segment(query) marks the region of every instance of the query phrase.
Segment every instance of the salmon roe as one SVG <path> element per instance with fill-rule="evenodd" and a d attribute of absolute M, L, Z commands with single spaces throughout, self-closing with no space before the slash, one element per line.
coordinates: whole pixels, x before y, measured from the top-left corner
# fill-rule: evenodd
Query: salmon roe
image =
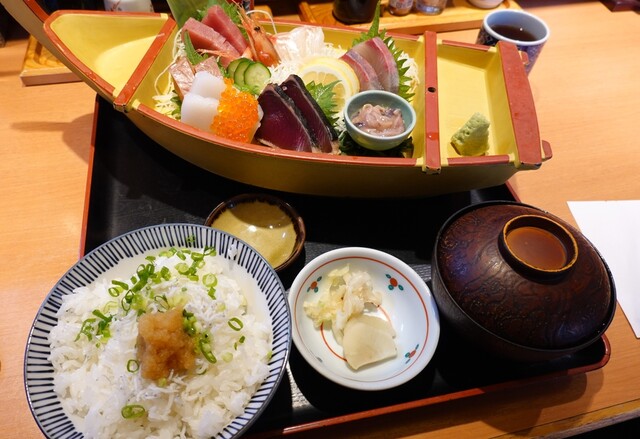
<path fill-rule="evenodd" d="M 226 89 L 221 94 L 218 106 L 218 112 L 213 121 L 211 128 L 215 134 L 228 139 L 243 142 L 250 142 L 256 129 L 259 120 L 258 103 L 254 96 L 250 93 L 239 90 L 233 86 L 233 80 L 225 78 Z"/>

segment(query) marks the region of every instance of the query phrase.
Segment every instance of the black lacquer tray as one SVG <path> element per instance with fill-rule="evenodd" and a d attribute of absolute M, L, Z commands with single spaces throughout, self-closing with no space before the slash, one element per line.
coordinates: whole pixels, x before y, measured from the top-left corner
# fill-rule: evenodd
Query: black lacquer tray
<path fill-rule="evenodd" d="M 429 284 L 431 279 L 430 255 L 438 230 L 450 215 L 469 204 L 493 200 L 514 200 L 515 196 L 507 185 L 429 198 L 387 199 L 359 199 L 309 196 L 272 191 L 243 184 L 216 176 L 179 158 L 151 140 L 105 100 L 97 98 L 84 224 L 83 253 L 87 253 L 107 240 L 134 229 L 160 223 L 182 222 L 203 224 L 210 211 L 220 202 L 235 195 L 250 192 L 271 193 L 289 202 L 303 217 L 307 230 L 307 240 L 304 251 L 297 262 L 279 274 L 286 289 L 301 267 L 320 253 L 339 247 L 350 246 L 373 247 L 387 252 L 405 261 Z M 291 433 L 475 395 L 497 389 L 512 388 L 562 375 L 572 375 L 603 367 L 611 356 L 606 336 L 583 351 L 552 361 L 534 364 L 511 363 L 487 355 L 455 336 L 443 322 L 440 341 L 434 357 L 429 366 L 413 380 L 397 388 L 374 392 L 354 391 L 330 382 L 312 369 L 293 346 L 288 369 L 288 379 L 283 381 L 270 405 L 247 434 L 261 436 Z"/>

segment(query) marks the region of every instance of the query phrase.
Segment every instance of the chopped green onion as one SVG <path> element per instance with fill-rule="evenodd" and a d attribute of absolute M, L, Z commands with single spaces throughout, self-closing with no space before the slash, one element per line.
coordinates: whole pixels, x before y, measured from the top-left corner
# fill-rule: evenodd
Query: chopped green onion
<path fill-rule="evenodd" d="M 202 277 L 202 281 L 205 286 L 210 287 L 215 287 L 217 284 L 218 280 L 216 275 L 212 273 L 208 273 L 203 276 Z"/>
<path fill-rule="evenodd" d="M 224 352 L 222 356 L 223 361 L 227 363 L 231 362 L 233 359 L 233 354 L 229 352 Z"/>
<path fill-rule="evenodd" d="M 206 334 L 198 341 L 198 346 L 206 360 L 213 364 L 217 362 L 217 360 L 212 351 L 211 345 L 209 341 L 208 334 Z"/>
<path fill-rule="evenodd" d="M 176 264 L 175 268 L 179 273 L 184 275 L 188 273 L 190 268 L 186 263 L 182 262 L 177 264 Z"/>
<path fill-rule="evenodd" d="M 124 290 L 128 290 L 129 288 L 128 284 L 124 282 L 116 280 L 112 280 L 112 284 L 113 284 L 123 289 Z"/>
<path fill-rule="evenodd" d="M 138 361 L 134 359 L 130 359 L 127 363 L 127 371 L 131 373 L 134 373 L 138 371 L 140 367 L 140 365 Z"/>
<path fill-rule="evenodd" d="M 91 341 L 93 337 L 93 323 L 97 319 L 93 318 L 87 318 L 89 319 L 85 319 L 82 323 L 81 328 L 75 340 L 75 341 L 79 340 L 79 339 L 82 333 L 83 334 L 87 337 L 89 341 Z"/>
<path fill-rule="evenodd" d="M 166 296 L 167 295 L 159 295 L 154 297 L 154 301 L 156 301 L 162 309 L 168 310 L 170 307 L 168 300 Z"/>
<path fill-rule="evenodd" d="M 240 331 L 243 327 L 243 323 L 242 322 L 239 318 L 235 317 L 233 317 L 228 321 L 228 325 L 234 330 L 236 331 Z"/>
<path fill-rule="evenodd" d="M 182 313 L 183 317 L 183 328 L 189 336 L 194 336 L 197 332 L 196 325 L 197 321 L 193 313 L 187 311 L 187 310 L 183 309 Z"/>
<path fill-rule="evenodd" d="M 206 256 L 216 256 L 217 253 L 215 248 L 211 246 L 205 246 L 203 254 Z"/>
<path fill-rule="evenodd" d="M 239 338 L 238 342 L 235 342 L 234 345 L 234 350 L 237 350 L 239 345 L 244 343 L 246 338 L 245 337 L 244 335 Z"/>
<path fill-rule="evenodd" d="M 146 409 L 142 405 L 136 404 L 127 405 L 122 408 L 121 413 L 122 417 L 126 419 L 134 419 L 138 418 L 142 416 L 146 413 Z"/>
<path fill-rule="evenodd" d="M 109 338 L 110 336 L 109 325 L 113 318 L 113 315 L 106 316 L 98 310 L 93 310 L 92 314 L 100 318 L 96 332 L 96 336 L 101 336 L 105 338 Z"/>
<path fill-rule="evenodd" d="M 113 300 L 111 300 L 104 305 L 103 310 L 104 314 L 109 313 L 113 311 L 117 311 L 118 306 L 118 302 Z"/>
<path fill-rule="evenodd" d="M 216 298 L 216 294 L 215 296 L 216 290 L 216 288 L 214 287 L 210 287 L 208 291 L 208 295 L 213 299 L 215 300 Z"/>
<path fill-rule="evenodd" d="M 169 269 L 166 267 L 162 267 L 160 273 L 159 272 L 160 277 L 164 280 L 168 280 L 171 278 L 171 274 Z"/>

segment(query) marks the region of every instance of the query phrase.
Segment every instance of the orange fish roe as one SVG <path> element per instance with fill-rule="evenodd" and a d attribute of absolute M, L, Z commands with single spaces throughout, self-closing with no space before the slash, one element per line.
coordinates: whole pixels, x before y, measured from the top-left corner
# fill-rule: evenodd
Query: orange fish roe
<path fill-rule="evenodd" d="M 241 91 L 234 87 L 231 79 L 225 78 L 226 89 L 222 92 L 219 102 L 217 115 L 214 117 L 211 129 L 215 134 L 228 139 L 243 142 L 250 142 L 256 129 L 257 123 L 259 122 L 258 103 L 254 96 L 247 92 Z"/>

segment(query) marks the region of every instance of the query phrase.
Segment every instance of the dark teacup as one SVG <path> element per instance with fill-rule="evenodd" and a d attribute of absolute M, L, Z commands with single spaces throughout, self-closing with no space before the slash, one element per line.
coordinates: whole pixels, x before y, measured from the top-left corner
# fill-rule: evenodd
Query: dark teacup
<path fill-rule="evenodd" d="M 519 10 L 498 10 L 490 13 L 485 16 L 476 41 L 477 44 L 492 46 L 496 45 L 498 41 L 505 41 L 515 44 L 520 51 L 526 53 L 528 60 L 524 67 L 528 75 L 529 74 L 550 34 L 550 30 L 544 21 L 532 14 Z"/>

